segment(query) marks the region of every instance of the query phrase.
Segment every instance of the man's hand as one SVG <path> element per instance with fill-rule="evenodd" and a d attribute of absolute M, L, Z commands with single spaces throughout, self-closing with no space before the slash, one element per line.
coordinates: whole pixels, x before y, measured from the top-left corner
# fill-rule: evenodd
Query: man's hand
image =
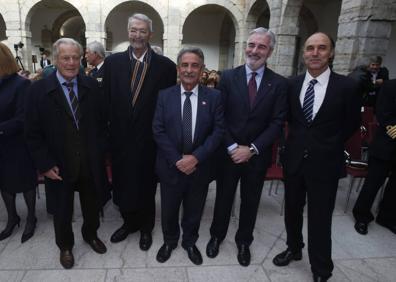
<path fill-rule="evenodd" d="M 187 175 L 189 175 L 195 171 L 196 170 L 196 166 L 198 163 L 198 161 L 194 155 L 183 155 L 182 159 L 176 162 L 176 166 L 179 170 Z"/>
<path fill-rule="evenodd" d="M 44 176 L 53 180 L 57 180 L 61 181 L 63 180 L 59 175 L 59 168 L 56 166 L 54 166 L 54 167 L 47 171 L 43 174 Z"/>
<path fill-rule="evenodd" d="M 250 151 L 250 150 L 249 146 L 247 146 L 239 145 L 239 146 L 230 152 L 231 159 L 232 159 L 234 163 L 238 164 L 246 162 L 250 161 L 249 160 L 253 155 Z"/>
<path fill-rule="evenodd" d="M 392 138 L 393 139 L 395 139 L 396 137 L 396 125 L 389 125 L 386 127 L 388 136 Z"/>

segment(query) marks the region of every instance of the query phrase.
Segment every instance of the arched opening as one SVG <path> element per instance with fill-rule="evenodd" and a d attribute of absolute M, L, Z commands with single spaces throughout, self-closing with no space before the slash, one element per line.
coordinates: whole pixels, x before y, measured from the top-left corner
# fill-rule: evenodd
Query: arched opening
<path fill-rule="evenodd" d="M 269 28 L 270 14 L 269 6 L 268 5 L 266 1 L 257 0 L 252 6 L 249 11 L 247 18 L 247 22 L 248 28 L 249 30 L 253 29 L 257 27 L 262 27 Z"/>
<path fill-rule="evenodd" d="M 76 8 L 69 3 L 62 0 L 43 0 L 34 5 L 28 14 L 26 21 L 26 30 L 31 30 L 31 45 L 32 55 L 36 55 L 39 61 L 43 49 L 51 52 L 52 45 L 56 40 L 62 37 L 69 37 L 74 39 L 84 46 L 86 45 L 85 32 L 85 24 L 81 15 Z"/>
<path fill-rule="evenodd" d="M 392 24 L 392 28 L 391 35 L 389 39 L 388 47 L 386 55 L 383 61 L 383 66 L 387 67 L 389 71 L 389 75 L 390 79 L 392 79 L 396 78 L 396 64 L 395 66 L 396 58 L 396 22 L 395 20 Z"/>
<path fill-rule="evenodd" d="M 339 14 L 340 15 L 342 0 L 327 1 L 323 0 L 304 0 L 299 16 L 299 32 L 296 45 L 296 60 L 294 63 L 294 68 L 298 74 L 305 70 L 304 64 L 302 58 L 302 52 L 304 43 L 309 36 L 315 32 L 319 31 L 328 33 L 335 41 L 337 37 L 338 23 Z"/>
<path fill-rule="evenodd" d="M 127 29 L 128 19 L 133 13 L 142 13 L 149 17 L 153 23 L 153 36 L 150 41 L 151 44 L 163 48 L 163 37 L 164 29 L 162 19 L 155 9 L 145 3 L 137 1 L 128 1 L 116 6 L 109 14 L 105 23 L 107 37 L 106 42 L 106 50 L 115 52 L 120 51 L 124 51 L 129 45 Z"/>
<path fill-rule="evenodd" d="M 216 5 L 205 5 L 196 9 L 187 16 L 183 26 L 183 35 L 182 46 L 194 46 L 199 47 L 203 50 L 205 57 L 205 64 L 208 69 L 221 70 L 233 67 L 235 43 L 235 28 L 233 19 L 229 11 L 223 7 Z"/>

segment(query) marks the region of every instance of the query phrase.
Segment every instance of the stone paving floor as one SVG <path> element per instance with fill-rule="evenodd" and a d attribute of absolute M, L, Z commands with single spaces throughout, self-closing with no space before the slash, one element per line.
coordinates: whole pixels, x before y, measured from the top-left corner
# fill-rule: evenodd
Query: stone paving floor
<path fill-rule="evenodd" d="M 121 225 L 119 214 L 112 204 L 106 205 L 104 218 L 99 231 L 99 236 L 107 244 L 108 252 L 103 255 L 95 254 L 82 239 L 80 231 L 82 219 L 77 199 L 74 225 L 75 237 L 75 246 L 73 250 L 76 262 L 72 270 L 64 270 L 59 263 L 59 252 L 54 241 L 54 234 L 51 217 L 46 214 L 45 207 L 44 188 L 40 187 L 40 198 L 37 203 L 38 226 L 34 237 L 24 244 L 20 243 L 26 215 L 26 210 L 21 194 L 17 198 L 17 209 L 22 219 L 20 227 L 16 229 L 11 237 L 0 242 L 0 281 L 54 281 L 58 282 L 65 281 L 140 281 L 144 282 L 159 281 L 219 282 L 272 281 L 312 281 L 306 248 L 304 249 L 302 261 L 294 262 L 286 267 L 280 268 L 272 265 L 272 257 L 285 249 L 285 231 L 283 218 L 280 214 L 284 186 L 280 185 L 278 194 L 268 195 L 269 183 L 265 183 L 254 235 L 255 239 L 251 247 L 253 261 L 249 267 L 242 267 L 238 264 L 236 256 L 236 247 L 233 240 L 236 231 L 238 210 L 232 218 L 227 238 L 221 246 L 220 253 L 217 258 L 211 259 L 205 256 L 205 247 L 209 237 L 209 226 L 211 222 L 214 202 L 215 189 L 212 183 L 210 187 L 197 245 L 202 252 L 204 261 L 202 266 L 196 266 L 190 262 L 184 250 L 179 245 L 167 262 L 163 264 L 158 263 L 155 258 L 158 250 L 162 243 L 162 237 L 158 211 L 156 224 L 153 234 L 154 244 L 148 252 L 141 251 L 138 246 L 139 234 L 131 234 L 126 241 L 115 244 L 110 243 L 109 239 L 113 231 Z M 360 235 L 354 231 L 351 210 L 344 214 L 344 208 L 348 179 L 342 179 L 340 183 L 333 223 L 333 255 L 335 267 L 331 281 L 396 281 L 396 236 L 386 229 L 374 223 L 369 225 L 369 234 L 365 236 Z M 0 206 L 0 229 L 6 225 L 6 213 L 2 200 Z M 355 201 L 357 193 L 353 190 L 351 200 L 351 207 Z"/>

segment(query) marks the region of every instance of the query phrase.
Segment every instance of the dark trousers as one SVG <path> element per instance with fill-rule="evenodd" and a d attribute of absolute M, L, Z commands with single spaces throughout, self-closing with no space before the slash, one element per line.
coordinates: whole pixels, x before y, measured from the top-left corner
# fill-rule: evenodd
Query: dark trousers
<path fill-rule="evenodd" d="M 135 232 L 139 230 L 143 233 L 151 233 L 154 227 L 155 223 L 155 196 L 157 184 L 156 177 L 151 178 L 146 180 L 144 186 L 146 189 L 141 198 L 142 203 L 141 208 L 131 211 L 126 212 L 121 210 L 121 215 L 124 221 L 124 223 L 131 232 Z"/>
<path fill-rule="evenodd" d="M 208 183 L 197 179 L 192 175 L 181 175 L 177 184 L 173 185 L 165 183 L 161 183 L 161 221 L 164 239 L 164 242 L 172 246 L 177 246 L 180 235 L 179 218 L 179 214 L 180 206 L 183 206 L 181 225 L 183 231 L 182 242 L 182 246 L 186 248 L 194 245 L 198 239 L 199 235 L 198 234 L 201 219 L 208 191 Z"/>
<path fill-rule="evenodd" d="M 375 218 L 371 212 L 372 206 L 378 192 L 384 183 L 387 177 L 389 176 L 389 180 L 387 184 L 379 207 L 380 207 L 377 219 L 385 223 L 396 224 L 396 207 L 395 203 L 396 197 L 396 161 L 383 160 L 373 157 L 369 157 L 369 166 L 368 174 L 358 198 L 353 209 L 353 214 L 356 220 L 360 222 L 369 223 Z"/>
<path fill-rule="evenodd" d="M 253 232 L 255 225 L 257 213 L 262 191 L 265 178 L 266 168 L 258 170 L 251 167 L 249 163 L 241 164 L 234 164 L 228 156 L 224 163 L 224 170 L 217 178 L 216 196 L 213 220 L 210 229 L 211 236 L 216 237 L 222 241 L 226 236 L 228 228 L 238 182 L 240 179 L 240 193 L 241 201 L 239 221 L 239 226 L 235 238 L 236 243 L 250 245 L 253 240 Z"/>
<path fill-rule="evenodd" d="M 332 243 L 331 240 L 331 234 L 332 216 L 334 208 L 338 183 L 338 177 L 320 179 L 320 175 L 313 175 L 312 169 L 308 169 L 304 163 L 297 173 L 290 175 L 285 175 L 285 223 L 287 234 L 287 242 L 288 248 L 294 251 L 300 250 L 304 247 L 302 231 L 303 223 L 303 213 L 305 204 L 307 198 L 308 206 L 308 251 L 312 272 L 323 277 L 330 277 L 334 267 L 331 256 Z"/>
<path fill-rule="evenodd" d="M 100 224 L 99 219 L 99 209 L 97 203 L 97 198 L 91 176 L 88 169 L 81 169 L 77 180 L 71 183 L 67 183 L 67 179 L 63 179 L 63 181 L 54 181 L 46 178 L 46 183 L 50 197 L 54 200 L 54 215 L 53 219 L 54 223 L 56 244 L 62 250 L 71 250 L 74 245 L 74 236 L 72 228 L 72 223 L 74 196 L 74 188 L 79 191 L 80 202 L 83 219 L 83 224 L 81 230 L 83 239 L 87 241 L 91 240 L 97 237 L 97 230 Z"/>

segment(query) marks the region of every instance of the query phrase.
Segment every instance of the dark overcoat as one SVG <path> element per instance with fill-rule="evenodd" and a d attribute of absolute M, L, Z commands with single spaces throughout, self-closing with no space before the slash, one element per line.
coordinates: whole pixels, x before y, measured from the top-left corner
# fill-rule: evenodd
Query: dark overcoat
<path fill-rule="evenodd" d="M 27 90 L 31 82 L 17 74 L 14 74 L 0 79 L 0 189 L 12 193 L 24 192 L 35 188 L 37 181 L 37 174 L 29 154 L 27 148 L 23 135 L 24 117 L 24 109 Z"/>
<path fill-rule="evenodd" d="M 73 118 L 71 111 L 58 80 L 55 72 L 48 77 L 33 83 L 29 91 L 28 104 L 26 112 L 25 134 L 27 143 L 33 159 L 38 170 L 43 173 L 57 165 L 60 170 L 60 175 L 63 179 L 63 184 L 62 188 L 66 191 L 72 191 L 75 189 L 70 184 L 70 179 L 74 179 L 75 170 L 68 165 L 73 156 L 70 156 L 70 141 L 66 133 L 68 125 Z M 81 146 L 86 154 L 87 160 L 98 201 L 98 205 L 103 205 L 109 198 L 109 193 L 105 186 L 105 167 L 104 158 L 106 131 L 106 121 L 104 110 L 103 98 L 99 93 L 97 82 L 94 79 L 84 75 L 78 75 L 77 79 L 78 87 L 78 96 L 81 115 L 79 123 L 79 132 L 82 142 Z M 76 150 L 73 152 L 78 155 L 80 152 Z M 48 180 L 48 185 L 52 182 Z"/>
<path fill-rule="evenodd" d="M 145 199 L 149 199 L 153 196 L 156 179 L 155 172 L 156 146 L 153 138 L 152 123 L 156 104 L 159 91 L 176 84 L 176 66 L 170 59 L 152 52 L 152 58 L 143 83 L 141 91 L 134 106 L 132 105 L 131 84 L 132 64 L 127 51 L 111 55 L 105 59 L 104 70 L 105 74 L 103 79 L 105 95 L 108 100 L 110 128 L 110 145 L 113 173 L 113 201 L 119 206 L 121 210 L 126 212 L 141 209 L 141 205 L 146 203 Z"/>

